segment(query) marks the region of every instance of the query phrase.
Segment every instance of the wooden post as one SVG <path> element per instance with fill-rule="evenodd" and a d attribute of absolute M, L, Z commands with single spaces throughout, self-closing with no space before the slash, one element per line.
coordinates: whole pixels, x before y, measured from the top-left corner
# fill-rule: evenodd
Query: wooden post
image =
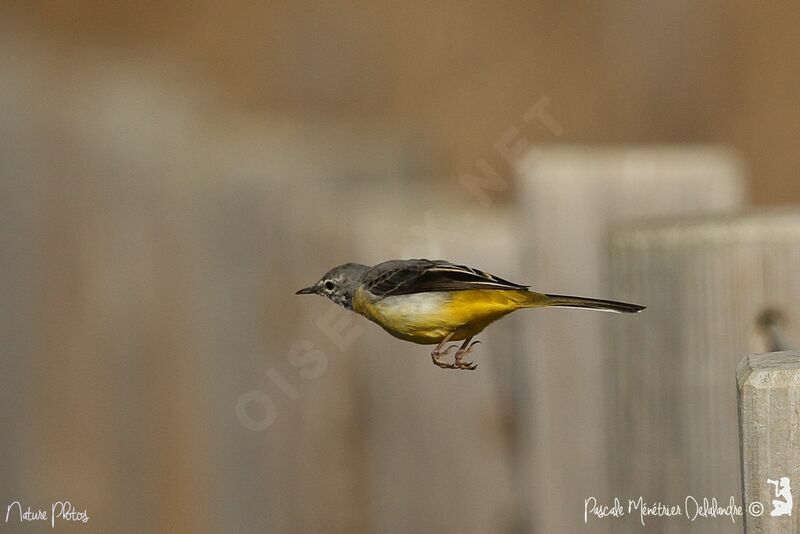
<path fill-rule="evenodd" d="M 132 63 L 107 62 L 95 54 L 66 79 L 52 78 L 50 54 L 29 58 L 30 46 L 18 46 L 24 70 L 0 60 L 0 79 L 14 81 L 0 90 L 0 157 L 5 175 L 0 181 L 1 244 L 0 291 L 9 321 L 1 321 L 0 456 L 15 460 L 0 462 L 0 496 L 5 507 L 13 498 L 35 507 L 66 498 L 92 516 L 88 528 L 98 532 L 251 531 L 285 534 L 318 531 L 349 534 L 367 531 L 357 363 L 326 340 L 317 323 L 326 302 L 295 296 L 293 291 L 317 279 L 333 262 L 353 259 L 351 240 L 342 222 L 364 184 L 375 181 L 385 187 L 411 167 L 400 142 L 376 132 L 350 133 L 352 128 L 219 115 L 220 122 L 204 129 L 202 93 L 193 101 L 185 90 Z M 292 348 L 308 340 L 328 355 L 328 369 L 316 377 Z M 275 403 L 276 422 L 266 428 L 264 403 Z M 97 105 L 87 109 L 83 100 L 88 93 Z M 238 399 L 256 399 L 242 411 Z"/>
<path fill-rule="evenodd" d="M 611 298 L 624 297 L 610 287 L 607 235 L 611 227 L 637 218 L 724 212 L 739 208 L 744 201 L 743 172 L 736 156 L 717 148 L 591 148 L 557 147 L 533 151 L 518 165 L 521 204 L 519 233 L 525 273 L 523 280 L 541 291 Z M 541 310 L 525 315 L 526 376 L 532 391 L 525 445 L 529 452 L 532 489 L 529 506 L 536 532 L 577 531 L 585 526 L 574 511 L 587 496 L 609 497 L 606 457 L 606 406 L 603 376 L 607 368 L 604 349 L 610 331 L 607 315 L 576 310 Z M 642 322 L 628 317 L 613 317 L 637 328 Z M 610 522 L 598 523 L 596 528 L 612 528 Z"/>
<path fill-rule="evenodd" d="M 229 474 L 219 487 L 221 505 L 216 528 L 251 529 L 285 534 L 320 530 L 341 533 L 367 532 L 369 494 L 366 482 L 364 411 L 361 402 L 361 360 L 352 336 L 365 326 L 351 313 L 322 298 L 295 296 L 294 291 L 317 280 L 329 267 L 356 259 L 349 219 L 342 216 L 360 204 L 359 194 L 375 180 L 388 190 L 397 189 L 399 170 L 410 166 L 400 145 L 377 134 L 372 140 L 320 125 L 292 126 L 273 130 L 254 125 L 254 131 L 240 132 L 217 150 L 215 157 L 226 174 L 208 181 L 195 195 L 201 203 L 197 244 L 196 289 L 210 303 L 193 311 L 208 327 L 201 332 L 207 341 L 196 346 L 214 375 L 231 377 L 215 386 L 220 402 L 213 404 L 207 417 L 222 430 L 214 435 L 215 464 Z M 264 406 L 274 406 L 275 421 L 262 431 L 257 422 L 266 420 Z M 240 402 L 249 398 L 253 418 L 239 416 Z M 219 317 L 225 317 L 223 329 Z"/>
<path fill-rule="evenodd" d="M 800 510 L 793 503 L 795 497 L 800 499 L 800 396 L 800 352 L 777 352 L 745 357 L 736 368 L 738 399 L 743 501 L 745 513 L 745 532 L 750 533 L 800 533 Z"/>
<path fill-rule="evenodd" d="M 479 365 L 476 371 L 439 370 L 430 359 L 431 346 L 413 344 L 393 338 L 377 326 L 357 317 L 364 331 L 352 349 L 360 354 L 357 362 L 364 375 L 363 404 L 369 471 L 370 530 L 377 532 L 428 532 L 503 533 L 514 520 L 513 492 L 503 413 L 505 393 L 494 379 L 514 360 L 524 357 L 522 351 L 512 348 L 517 335 L 514 316 L 490 326 L 479 338 L 484 342 L 476 347 L 475 360 Z M 388 258 L 433 257 L 471 264 L 512 280 L 519 277 L 512 217 L 498 209 L 487 210 L 473 202 L 460 202 L 427 184 L 424 188 L 409 187 L 386 203 L 386 194 L 379 190 L 353 218 L 360 217 L 356 242 L 361 247 L 356 260 L 371 264 Z"/>
<path fill-rule="evenodd" d="M 800 323 L 796 305 L 800 298 L 800 211 L 780 211 L 631 225 L 619 229 L 611 236 L 613 296 L 650 306 L 634 320 L 609 320 L 608 325 L 614 334 L 612 352 L 604 376 L 611 395 L 608 425 L 611 438 L 610 461 L 615 492 L 644 496 L 653 501 L 676 502 L 688 494 L 728 499 L 740 491 L 735 398 L 730 379 L 742 353 L 764 352 L 758 322 L 766 309 L 778 310 L 786 316 L 786 340 L 800 340 Z M 653 522 L 653 528 L 665 532 L 686 532 L 687 525 L 666 519 Z M 721 521 L 707 521 L 689 526 L 707 532 L 729 532 L 730 526 Z"/>

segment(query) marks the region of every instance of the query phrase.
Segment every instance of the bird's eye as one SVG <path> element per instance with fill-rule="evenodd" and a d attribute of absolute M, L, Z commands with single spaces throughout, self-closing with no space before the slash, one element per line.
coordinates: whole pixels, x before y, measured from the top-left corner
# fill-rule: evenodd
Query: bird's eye
<path fill-rule="evenodd" d="M 333 290 L 335 286 L 333 282 L 331 281 L 326 281 L 324 284 L 325 288 L 330 291 L 331 290 Z"/>

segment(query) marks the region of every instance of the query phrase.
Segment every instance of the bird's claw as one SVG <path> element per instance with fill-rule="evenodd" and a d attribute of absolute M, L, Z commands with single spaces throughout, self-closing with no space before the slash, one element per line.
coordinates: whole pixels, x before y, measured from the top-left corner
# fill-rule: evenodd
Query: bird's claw
<path fill-rule="evenodd" d="M 478 365 L 471 361 L 464 361 L 464 357 L 472 351 L 473 347 L 482 342 L 478 341 L 473 341 L 468 347 L 461 349 L 456 345 L 450 345 L 443 349 L 432 351 L 431 355 L 433 363 L 439 367 L 445 369 L 475 370 Z M 454 349 L 458 349 L 455 354 L 454 363 L 449 363 L 444 361 L 439 357 L 449 355 Z"/>
<path fill-rule="evenodd" d="M 458 349 L 458 345 L 453 344 L 448 346 L 442 350 L 434 350 L 431 354 L 432 360 L 434 364 L 441 368 L 446 369 L 455 369 L 455 363 L 448 363 L 441 360 L 440 357 L 449 355 L 452 350 Z"/>
<path fill-rule="evenodd" d="M 454 364 L 456 368 L 460 369 L 469 370 L 473 370 L 477 368 L 477 364 L 471 361 L 464 361 L 463 358 L 473 350 L 474 346 L 481 343 L 481 341 L 477 340 L 470 344 L 467 348 L 456 353 L 455 360 Z"/>

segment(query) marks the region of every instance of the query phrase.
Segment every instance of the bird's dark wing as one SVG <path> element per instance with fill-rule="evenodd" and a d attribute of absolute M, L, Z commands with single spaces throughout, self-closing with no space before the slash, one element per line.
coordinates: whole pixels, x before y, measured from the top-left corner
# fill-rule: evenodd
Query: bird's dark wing
<path fill-rule="evenodd" d="M 375 266 L 366 273 L 362 281 L 364 288 L 377 297 L 437 291 L 452 291 L 472 289 L 504 289 L 525 290 L 527 286 L 513 283 L 476 269 L 440 260 L 411 259 L 413 260 L 393 260 L 381 263 Z"/>

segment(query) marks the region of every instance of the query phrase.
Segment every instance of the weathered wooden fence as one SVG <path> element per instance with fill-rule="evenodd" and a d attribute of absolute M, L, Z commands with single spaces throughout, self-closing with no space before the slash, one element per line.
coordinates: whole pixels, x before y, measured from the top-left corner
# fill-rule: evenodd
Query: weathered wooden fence
<path fill-rule="evenodd" d="M 485 342 L 477 347 L 475 358 L 479 368 L 474 372 L 441 370 L 433 365 L 429 356 L 431 347 L 411 344 L 392 338 L 373 323 L 361 323 L 363 332 L 354 348 L 361 372 L 366 462 L 369 475 L 369 525 L 372 532 L 419 532 L 504 533 L 516 521 L 514 475 L 509 461 L 508 406 L 505 385 L 505 371 L 511 371 L 521 354 L 514 349 L 516 321 L 495 325 L 480 338 Z M 373 199 L 352 215 L 360 222 L 356 230 L 357 258 L 370 264 L 394 257 L 434 257 L 481 266 L 513 278 L 519 277 L 513 222 L 507 214 L 486 210 L 476 203 L 438 193 L 428 184 L 421 188 L 408 187 L 387 202 L 385 192 L 375 190 Z"/>
<path fill-rule="evenodd" d="M 615 224 L 646 216 L 728 211 L 744 202 L 737 158 L 718 150 L 542 150 L 521 166 L 520 205 L 484 207 L 452 191 L 400 182 L 415 164 L 391 136 L 363 135 L 319 124 L 302 128 L 267 121 L 236 121 L 236 131 L 200 125 L 181 89 L 143 83 L 132 94 L 125 91 L 131 79 L 152 79 L 99 61 L 96 83 L 52 87 L 33 69 L 25 83 L 3 95 L 0 154 L 8 178 L 0 181 L 2 265 L 0 287 L 5 298 L 0 451 L 17 461 L 0 464 L 2 499 L 24 496 L 66 496 L 91 508 L 97 531 L 442 532 L 481 533 L 577 531 L 582 498 L 607 486 L 606 459 L 611 461 L 615 481 L 637 492 L 704 491 L 711 478 L 738 482 L 734 459 L 730 382 L 720 381 L 744 347 L 757 346 L 758 334 L 746 328 L 767 305 L 789 313 L 800 294 L 796 222 L 791 214 L 727 220 L 707 232 L 705 223 L 621 230 L 610 244 L 605 237 Z M 326 301 L 297 298 L 292 292 L 335 263 L 413 256 L 441 257 L 475 265 L 544 290 L 639 300 L 651 309 L 634 319 L 550 310 L 512 316 L 488 330 L 475 356 L 480 366 L 476 373 L 441 371 L 431 365 L 426 348 L 404 343 Z M 770 457 L 762 441 L 793 443 L 795 426 L 767 426 L 792 421 L 780 400 L 792 383 L 766 390 L 753 387 L 754 378 L 774 371 L 751 359 L 753 370 L 742 386 L 743 440 L 746 499 L 767 499 L 782 465 L 794 449 Z M 614 360 L 602 349 L 608 336 L 617 340 Z M 790 314 L 786 339 L 800 339 Z M 26 106 L 30 90 L 41 107 Z M 86 110 L 64 118 L 61 109 Z"/>
<path fill-rule="evenodd" d="M 615 298 L 639 298 L 658 306 L 658 301 L 639 294 L 626 294 L 621 287 L 610 284 L 608 233 L 615 225 L 644 218 L 727 212 L 741 207 L 745 199 L 742 164 L 730 151 L 705 147 L 596 148 L 557 147 L 534 150 L 519 163 L 520 210 L 518 230 L 526 280 L 543 291 Z M 525 318 L 524 341 L 529 357 L 520 363 L 530 391 L 528 422 L 522 429 L 522 439 L 531 489 L 528 499 L 531 521 L 538 531 L 577 530 L 583 518 L 573 512 L 588 495 L 610 495 L 607 466 L 607 422 L 609 414 L 606 385 L 602 377 L 608 374 L 607 341 L 611 333 L 609 319 L 601 314 L 562 310 L 531 314 Z M 642 326 L 640 318 L 613 318 L 635 329 Z M 610 522 L 597 524 L 594 528 L 611 528 Z M 569 384 L 569 394 L 564 394 L 565 384 Z"/>
<path fill-rule="evenodd" d="M 616 493 L 642 495 L 654 501 L 677 502 L 687 494 L 724 498 L 738 494 L 740 485 L 735 399 L 730 380 L 741 355 L 764 350 L 756 321 L 767 308 L 792 312 L 800 294 L 800 212 L 783 210 L 745 215 L 630 225 L 615 230 L 611 243 L 613 296 L 651 305 L 636 321 L 613 321 L 614 345 L 604 376 L 611 392 L 609 426 L 612 478 Z M 734 532 L 740 527 L 721 521 L 686 524 L 667 519 L 652 524 L 663 532 L 683 532 L 693 529 L 705 532 Z M 800 339 L 800 323 L 789 314 L 787 338 Z"/>
<path fill-rule="evenodd" d="M 779 352 L 748 356 L 740 362 L 736 371 L 738 398 L 743 504 L 745 531 L 750 534 L 800 533 L 800 516 L 794 501 L 800 479 L 800 352 Z"/>

